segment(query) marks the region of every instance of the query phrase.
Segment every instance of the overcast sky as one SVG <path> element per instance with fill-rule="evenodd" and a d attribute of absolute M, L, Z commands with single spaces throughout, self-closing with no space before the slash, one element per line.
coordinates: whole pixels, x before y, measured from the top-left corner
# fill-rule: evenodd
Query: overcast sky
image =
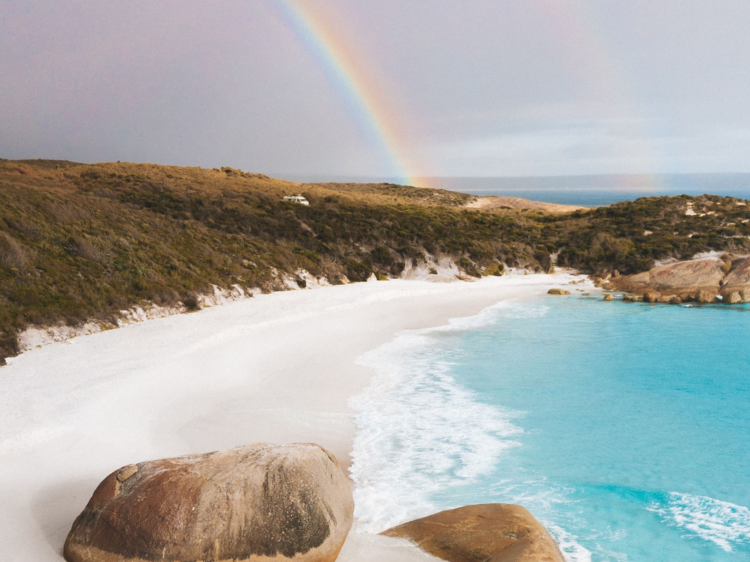
<path fill-rule="evenodd" d="M 402 157 L 419 163 L 424 175 L 485 176 L 621 173 L 750 171 L 750 3 L 746 0 L 578 0 L 298 0 L 321 18 L 356 55 L 362 72 L 378 84 L 380 103 L 395 115 L 401 127 Z M 390 176 L 394 169 L 381 156 L 321 64 L 270 0 L 0 0 L 0 158 L 57 158 L 88 162 L 117 160 L 212 167 L 225 165 L 266 173 Z"/>

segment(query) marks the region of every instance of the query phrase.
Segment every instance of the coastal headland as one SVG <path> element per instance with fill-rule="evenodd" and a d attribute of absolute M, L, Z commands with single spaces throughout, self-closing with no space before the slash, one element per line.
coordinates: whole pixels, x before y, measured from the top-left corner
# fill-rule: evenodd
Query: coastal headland
<path fill-rule="evenodd" d="M 588 209 L 550 205 L 511 198 L 483 198 L 451 191 L 390 184 L 299 184 L 226 167 L 210 169 L 123 163 L 82 164 L 48 160 L 0 161 L 0 362 L 48 340 L 109 329 L 140 319 L 196 310 L 206 304 L 291 288 L 399 278 L 475 279 L 513 269 L 547 273 L 558 265 L 600 275 L 616 271 L 625 276 L 648 271 L 660 260 L 685 260 L 703 252 L 728 252 L 740 255 L 750 252 L 750 211 L 745 201 L 731 197 L 704 196 L 647 197 L 606 207 Z M 309 205 L 285 201 L 284 197 L 303 196 Z"/>

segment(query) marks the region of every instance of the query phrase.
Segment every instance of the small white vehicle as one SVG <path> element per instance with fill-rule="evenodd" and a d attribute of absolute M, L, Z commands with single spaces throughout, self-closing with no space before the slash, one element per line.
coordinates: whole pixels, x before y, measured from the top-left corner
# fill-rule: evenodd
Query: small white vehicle
<path fill-rule="evenodd" d="M 291 196 L 285 196 L 282 201 L 288 202 L 292 202 L 301 204 L 309 207 L 309 203 L 306 198 L 300 195 L 295 195 Z"/>

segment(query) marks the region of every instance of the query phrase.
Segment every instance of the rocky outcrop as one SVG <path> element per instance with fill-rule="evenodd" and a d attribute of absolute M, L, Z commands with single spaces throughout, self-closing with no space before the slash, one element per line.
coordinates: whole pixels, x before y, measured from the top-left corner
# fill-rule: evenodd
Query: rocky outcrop
<path fill-rule="evenodd" d="M 742 296 L 739 292 L 724 292 L 723 295 L 723 302 L 727 304 L 741 304 L 744 300 Z"/>
<path fill-rule="evenodd" d="M 722 295 L 730 295 L 737 292 L 745 302 L 750 301 L 750 257 L 733 260 L 731 269 L 724 280 L 721 292 Z"/>
<path fill-rule="evenodd" d="M 570 291 L 564 289 L 558 288 L 552 288 L 548 290 L 548 294 L 553 295 L 563 296 L 572 294 L 570 292 Z"/>
<path fill-rule="evenodd" d="M 653 291 L 647 291 L 643 296 L 644 303 L 645 302 L 653 303 L 658 302 L 658 301 L 661 296 L 661 294 L 657 292 Z"/>
<path fill-rule="evenodd" d="M 712 291 L 707 291 L 701 290 L 695 294 L 694 298 L 695 302 L 707 304 L 712 303 L 716 301 L 716 292 Z"/>
<path fill-rule="evenodd" d="M 746 257 L 732 260 L 727 257 L 721 259 L 703 259 L 672 263 L 638 274 L 613 278 L 607 287 L 641 296 L 645 302 L 664 302 L 675 303 L 676 300 L 709 303 L 716 302 L 716 295 L 721 295 L 723 302 L 730 304 L 737 304 L 743 302 L 750 302 L 750 258 Z"/>
<path fill-rule="evenodd" d="M 349 485 L 335 458 L 323 448 L 312 444 L 284 445 L 256 444 L 225 451 L 146 462 L 127 466 L 112 473 L 99 485 L 85 509 L 75 521 L 65 543 L 64 558 L 70 562 L 134 562 L 151 561 L 180 562 L 257 561 L 334 562 L 352 525 L 353 501 Z"/>
<path fill-rule="evenodd" d="M 604 301 L 614 301 L 614 296 L 611 294 L 605 294 L 603 298 Z"/>
<path fill-rule="evenodd" d="M 564 562 L 564 558 L 555 542 L 543 526 L 524 507 L 508 504 L 481 504 L 445 511 L 392 528 L 381 534 L 408 539 L 430 554 L 451 562 Z"/>
<path fill-rule="evenodd" d="M 702 259 L 682 262 L 678 262 L 655 268 L 650 271 L 628 276 L 621 276 L 610 281 L 617 289 L 637 294 L 658 293 L 665 295 L 685 297 L 693 295 L 700 290 L 713 291 L 717 294 L 721 282 L 725 275 L 722 268 L 723 262 L 719 259 Z"/>

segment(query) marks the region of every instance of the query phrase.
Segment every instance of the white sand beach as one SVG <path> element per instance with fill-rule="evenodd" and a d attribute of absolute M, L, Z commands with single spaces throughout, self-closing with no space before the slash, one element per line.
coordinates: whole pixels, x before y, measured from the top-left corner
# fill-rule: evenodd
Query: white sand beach
<path fill-rule="evenodd" d="M 454 317 L 470 316 L 502 300 L 543 294 L 552 286 L 564 286 L 572 277 L 561 273 L 552 275 L 507 276 L 471 282 L 438 283 L 398 280 L 275 293 L 187 314 L 158 319 L 39 348 L 13 359 L 0 370 L 0 539 L 3 545 L 3 559 L 18 562 L 59 562 L 65 536 L 100 480 L 120 466 L 145 460 L 224 449 L 254 442 L 316 442 L 332 450 L 346 470 L 355 429 L 347 400 L 365 389 L 371 371 L 354 363 L 358 356 L 391 340 L 398 331 L 442 325 Z M 404 542 L 352 532 L 341 555 L 340 561 L 426 560 L 431 558 Z"/>

